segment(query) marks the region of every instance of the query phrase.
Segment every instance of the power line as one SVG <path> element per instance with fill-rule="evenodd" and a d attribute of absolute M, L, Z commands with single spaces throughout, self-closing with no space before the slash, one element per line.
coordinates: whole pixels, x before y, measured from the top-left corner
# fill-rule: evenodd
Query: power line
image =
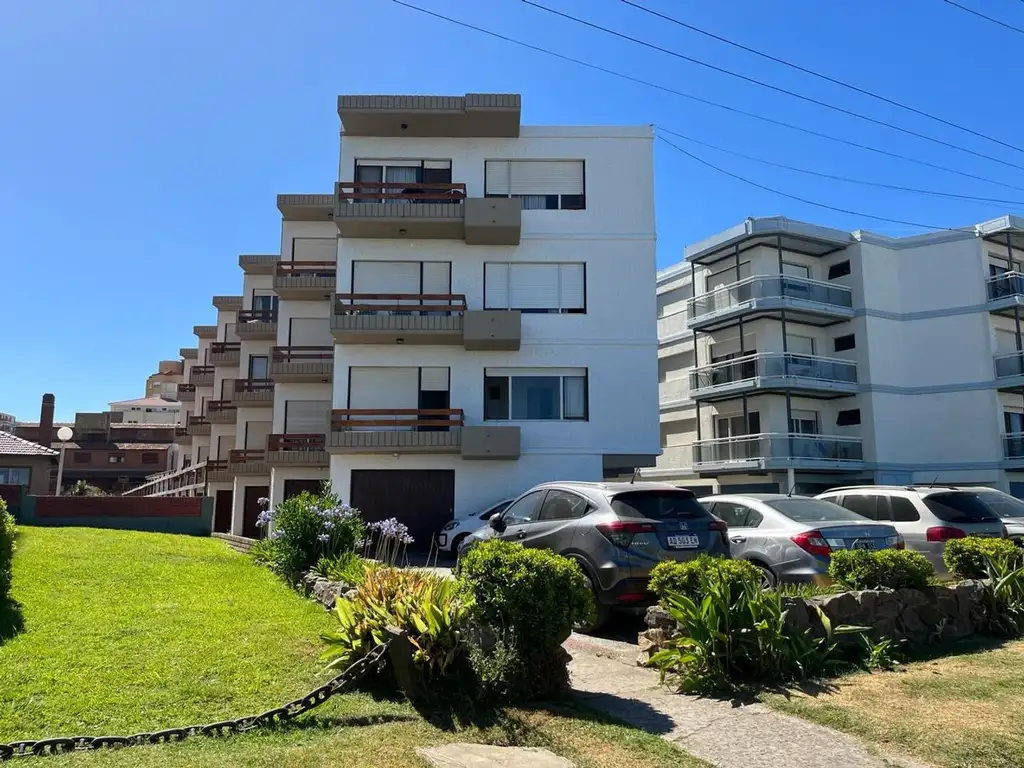
<path fill-rule="evenodd" d="M 556 16 L 643 46 L 735 78 L 853 117 L 949 148 L 1020 170 L 1024 170 L 1024 166 L 1004 160 L 939 139 L 878 119 L 774 85 L 766 82 L 683 54 L 552 8 L 540 4 L 531 0 L 519 0 L 523 3 Z"/>
<path fill-rule="evenodd" d="M 700 163 L 718 172 L 747 184 L 783 197 L 809 205 L 849 215 L 918 228 L 940 231 L 965 231 L 974 232 L 973 228 L 967 229 L 958 229 L 884 217 L 837 207 L 787 193 L 756 182 L 717 166 L 686 150 L 660 135 L 659 139 L 683 154 Z"/>
<path fill-rule="evenodd" d="M 1018 33 L 1024 34 L 1024 29 L 1012 25 L 995 18 L 989 16 L 951 0 L 943 0 L 943 2 L 960 9 L 968 13 Z"/>
<path fill-rule="evenodd" d="M 849 183 L 898 191 L 990 204 L 998 204 L 1024 206 L 1024 201 L 988 198 L 894 185 L 829 174 L 808 169 L 784 164 L 732 150 L 706 142 L 661 126 L 656 126 L 659 131 L 708 148 L 717 151 L 755 162 L 774 167 L 827 179 Z"/>
<path fill-rule="evenodd" d="M 641 5 L 631 0 L 619 0 L 624 4 L 656 17 L 731 46 L 829 82 L 911 112 L 1019 152 L 1024 152 L 1024 149 L 924 111 L 857 86 L 745 45 Z"/>
<path fill-rule="evenodd" d="M 472 30 L 506 42 L 596 71 L 698 103 L 802 133 L 891 158 L 897 159 L 971 179 L 1022 192 L 1024 188 L 1019 186 L 951 168 L 880 148 L 846 139 L 812 129 L 723 104 L 605 67 L 517 39 L 401 0 L 391 0 L 396 4 L 463 28 Z"/>

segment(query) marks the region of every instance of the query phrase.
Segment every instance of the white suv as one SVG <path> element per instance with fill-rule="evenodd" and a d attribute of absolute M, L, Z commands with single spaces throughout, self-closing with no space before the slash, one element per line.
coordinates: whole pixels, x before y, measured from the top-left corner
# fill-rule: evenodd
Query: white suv
<path fill-rule="evenodd" d="M 907 549 L 921 552 L 932 562 L 938 574 L 947 574 L 942 558 L 946 541 L 967 536 L 1005 537 L 1007 533 L 1002 521 L 972 489 L 947 486 L 854 486 L 833 489 L 816 497 L 838 504 L 868 519 L 890 523 L 904 538 Z"/>

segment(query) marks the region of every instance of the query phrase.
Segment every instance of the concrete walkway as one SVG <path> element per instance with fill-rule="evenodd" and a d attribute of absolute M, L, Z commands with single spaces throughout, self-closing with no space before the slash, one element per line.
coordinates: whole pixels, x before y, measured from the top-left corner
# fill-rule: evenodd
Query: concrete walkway
<path fill-rule="evenodd" d="M 864 743 L 854 737 L 774 711 L 760 704 L 738 705 L 731 702 L 676 694 L 659 685 L 658 672 L 636 666 L 637 647 L 629 643 L 574 634 L 564 645 L 574 658 L 570 666 L 573 688 L 584 703 L 628 724 L 659 735 L 691 754 L 723 768 L 781 768 L 791 766 L 828 766 L 832 768 L 884 768 L 888 766 L 927 768 L 922 764 L 900 759 L 880 757 L 870 752 Z"/>

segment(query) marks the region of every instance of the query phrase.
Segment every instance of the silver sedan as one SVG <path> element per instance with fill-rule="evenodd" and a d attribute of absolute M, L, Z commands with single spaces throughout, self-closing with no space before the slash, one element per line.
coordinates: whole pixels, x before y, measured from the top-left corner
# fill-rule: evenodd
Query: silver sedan
<path fill-rule="evenodd" d="M 831 553 L 840 549 L 876 550 L 890 548 L 904 548 L 903 538 L 893 526 L 867 521 L 862 517 L 835 504 L 817 499 L 779 494 L 745 494 L 703 497 L 700 501 L 711 513 L 727 523 L 732 558 L 749 560 L 761 570 L 763 586 L 769 587 L 781 582 L 815 582 L 827 574 Z"/>

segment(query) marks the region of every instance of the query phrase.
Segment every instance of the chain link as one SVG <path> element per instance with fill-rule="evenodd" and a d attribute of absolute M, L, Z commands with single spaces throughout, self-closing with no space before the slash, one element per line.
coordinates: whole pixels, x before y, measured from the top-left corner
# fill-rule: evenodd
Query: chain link
<path fill-rule="evenodd" d="M 17 757 L 44 756 L 62 754 L 70 752 L 177 742 L 193 736 L 225 736 L 287 722 L 319 706 L 336 694 L 352 686 L 381 661 L 390 643 L 385 642 L 371 650 L 368 654 L 355 662 L 330 681 L 299 698 L 258 715 L 181 728 L 173 728 L 124 736 L 79 736 L 17 741 L 6 744 L 0 742 L 0 762 Z"/>

